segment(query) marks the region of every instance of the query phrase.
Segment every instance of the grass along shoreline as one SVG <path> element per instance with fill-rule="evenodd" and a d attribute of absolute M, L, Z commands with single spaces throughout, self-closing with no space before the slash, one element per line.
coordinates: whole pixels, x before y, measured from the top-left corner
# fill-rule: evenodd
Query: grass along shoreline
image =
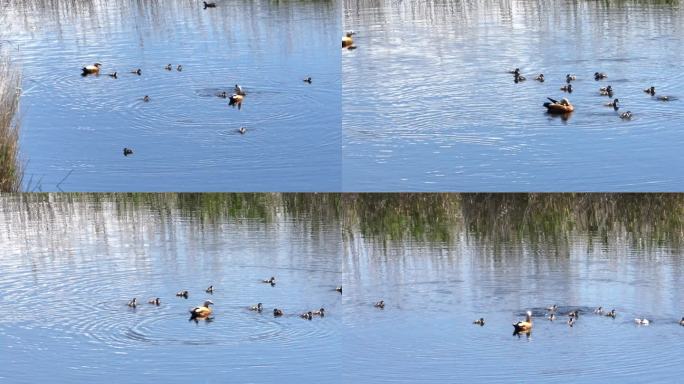
<path fill-rule="evenodd" d="M 23 172 L 19 157 L 19 141 L 20 123 L 18 117 L 21 79 L 18 71 L 6 57 L 4 59 L 0 54 L 0 192 L 16 192 L 20 191 L 23 177 Z"/>

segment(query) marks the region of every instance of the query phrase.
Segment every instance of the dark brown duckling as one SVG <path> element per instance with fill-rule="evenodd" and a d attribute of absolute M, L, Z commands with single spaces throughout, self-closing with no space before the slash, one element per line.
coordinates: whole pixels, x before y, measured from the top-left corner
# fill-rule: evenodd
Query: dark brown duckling
<path fill-rule="evenodd" d="M 277 308 L 274 308 L 273 313 L 274 317 L 279 317 L 284 315 L 283 311 Z"/>
<path fill-rule="evenodd" d="M 300 314 L 300 317 L 308 320 L 312 320 L 313 316 L 311 311 L 308 311 L 308 312 Z"/>
<path fill-rule="evenodd" d="M 211 285 L 204 291 L 207 293 L 213 294 L 214 293 L 214 289 L 213 285 Z"/>
<path fill-rule="evenodd" d="M 211 8 L 216 8 L 216 3 L 212 2 L 211 3 L 207 3 L 206 1 L 203 2 L 204 6 L 204 9 Z"/>
<path fill-rule="evenodd" d="M 128 302 L 127 306 L 134 308 L 137 307 L 137 300 L 138 299 L 134 298 L 132 299 Z"/>
<path fill-rule="evenodd" d="M 374 306 L 374 307 L 382 309 L 384 309 L 385 305 L 384 301 L 383 300 L 379 300 L 381 301 L 375 303 Z"/>
<path fill-rule="evenodd" d="M 160 298 L 156 297 L 158 298 L 152 298 L 148 300 L 148 303 L 151 304 L 158 306 L 160 306 Z"/>
<path fill-rule="evenodd" d="M 186 290 L 182 290 L 176 293 L 177 298 L 178 297 L 182 297 L 187 299 L 189 296 L 189 292 Z"/>
<path fill-rule="evenodd" d="M 124 148 L 123 150 L 123 154 L 124 156 L 128 156 L 133 154 L 133 150 L 129 148 Z"/>

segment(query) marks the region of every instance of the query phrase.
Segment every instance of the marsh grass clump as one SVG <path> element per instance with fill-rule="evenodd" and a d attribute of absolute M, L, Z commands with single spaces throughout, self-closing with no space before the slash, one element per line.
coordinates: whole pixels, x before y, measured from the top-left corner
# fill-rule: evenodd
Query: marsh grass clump
<path fill-rule="evenodd" d="M 21 78 L 18 71 L 12 65 L 8 59 L 2 57 L 0 52 L 0 192 L 16 192 L 20 191 L 23 175 L 22 169 L 19 158 L 19 139 L 20 123 L 18 117 Z"/>

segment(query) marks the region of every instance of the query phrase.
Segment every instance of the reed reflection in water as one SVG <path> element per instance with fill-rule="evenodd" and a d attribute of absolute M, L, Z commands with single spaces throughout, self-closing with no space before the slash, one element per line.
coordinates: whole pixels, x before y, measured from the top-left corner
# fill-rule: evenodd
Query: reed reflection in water
<path fill-rule="evenodd" d="M 339 196 L 270 194 L 134 195 L 38 195 L 5 195 L 0 198 L 0 289 L 0 342 L 5 362 L 0 369 L 0 377 L 11 382 L 43 382 L 55 380 L 78 382 L 139 382 L 148 378 L 165 382 L 216 382 L 229 378 L 237 382 L 296 381 L 305 373 L 322 382 L 335 382 L 340 364 L 338 358 L 342 309 L 340 294 L 334 291 L 341 281 L 340 261 L 341 243 L 337 215 Z M 212 322 L 188 322 L 188 309 L 210 298 L 215 304 Z M 327 316 L 309 321 L 298 318 L 298 313 L 325 307 Z M 251 312 L 248 307 L 262 301 L 264 313 Z M 285 315 L 276 319 L 270 311 L 275 307 L 284 309 Z M 150 297 L 161 297 L 161 306 L 146 304 Z M 260 281 L 271 276 L 278 278 L 275 287 Z M 187 300 L 174 294 L 182 288 L 190 291 Z M 125 305 L 134 296 L 140 302 L 135 309 Z M 213 295 L 204 291 L 209 285 L 214 285 Z"/>

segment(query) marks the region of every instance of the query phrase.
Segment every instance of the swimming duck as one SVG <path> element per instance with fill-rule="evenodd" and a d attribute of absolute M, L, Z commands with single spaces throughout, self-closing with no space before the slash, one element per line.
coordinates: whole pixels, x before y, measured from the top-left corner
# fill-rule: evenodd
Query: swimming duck
<path fill-rule="evenodd" d="M 350 47 L 353 45 L 353 41 L 352 36 L 355 35 L 355 32 L 351 31 L 347 32 L 346 32 L 344 37 L 342 39 L 342 48 Z"/>
<path fill-rule="evenodd" d="M 480 318 L 480 319 L 473 321 L 473 324 L 483 326 L 485 325 L 485 321 L 484 318 Z"/>
<path fill-rule="evenodd" d="M 124 156 L 128 156 L 132 154 L 133 154 L 133 150 L 129 148 L 124 148 L 123 151 Z"/>
<path fill-rule="evenodd" d="M 546 308 L 547 311 L 554 312 L 557 310 L 557 305 L 555 304 L 551 306 Z"/>
<path fill-rule="evenodd" d="M 234 89 L 234 93 L 238 95 L 245 96 L 246 94 L 246 93 L 240 85 L 236 84 L 235 83 Z"/>
<path fill-rule="evenodd" d="M 556 318 L 556 317 L 555 313 L 551 313 L 548 318 L 550 321 L 554 321 Z"/>
<path fill-rule="evenodd" d="M 177 298 L 178 297 L 183 297 L 187 299 L 189 295 L 189 292 L 187 290 L 183 290 L 176 293 Z"/>
<path fill-rule="evenodd" d="M 374 303 L 374 307 L 384 309 L 385 305 L 384 301 L 382 299 L 381 301 Z"/>
<path fill-rule="evenodd" d="M 242 102 L 245 96 L 237 94 L 234 94 L 230 96 L 229 101 L 229 105 L 233 106 L 234 105 L 240 105 Z"/>
<path fill-rule="evenodd" d="M 168 63 L 170 64 L 167 64 L 164 68 L 165 70 L 170 71 L 172 70 L 172 64 Z"/>
<path fill-rule="evenodd" d="M 211 300 L 207 300 L 200 306 L 198 306 L 190 310 L 191 316 L 193 318 L 205 318 L 211 315 L 213 311 L 211 307 L 209 306 L 214 304 Z"/>
<path fill-rule="evenodd" d="M 547 102 L 542 105 L 547 108 L 548 113 L 561 113 L 559 114 L 574 112 L 574 107 L 567 98 L 562 98 L 560 102 L 551 98 L 547 98 L 552 102 Z"/>
<path fill-rule="evenodd" d="M 268 283 L 272 285 L 275 285 L 276 281 L 275 277 L 273 275 L 271 278 L 262 280 L 263 283 Z"/>
<path fill-rule="evenodd" d="M 628 120 L 632 119 L 633 115 L 632 115 L 631 111 L 627 111 L 623 113 L 619 115 L 619 117 L 624 120 Z"/>
<path fill-rule="evenodd" d="M 639 319 L 641 318 L 635 318 L 635 323 L 641 325 L 649 325 L 650 323 L 651 322 L 647 319 L 645 318 Z"/>
<path fill-rule="evenodd" d="M 570 317 L 568 321 L 569 322 L 567 322 L 570 327 L 573 327 L 576 321 L 576 318 L 574 317 Z"/>
<path fill-rule="evenodd" d="M 137 69 L 130 72 L 133 74 L 135 74 L 139 76 L 143 73 L 142 72 L 140 68 Z"/>
<path fill-rule="evenodd" d="M 103 66 L 99 63 L 95 63 L 92 65 L 88 65 L 82 68 L 82 75 L 97 74 L 99 74 L 101 66 Z"/>
<path fill-rule="evenodd" d="M 211 285 L 204 291 L 207 293 L 213 294 L 214 293 L 214 289 L 213 285 Z"/>
<path fill-rule="evenodd" d="M 178 72 L 181 72 L 183 69 L 182 65 L 179 64 L 176 69 L 177 69 Z"/>
<path fill-rule="evenodd" d="M 516 68 L 513 70 L 508 71 L 508 73 L 516 75 L 519 75 L 520 73 L 520 69 L 518 68 Z"/>
<path fill-rule="evenodd" d="M 579 310 L 573 310 L 575 311 L 571 311 L 568 315 L 569 317 L 578 318 L 579 316 Z"/>
<path fill-rule="evenodd" d="M 526 318 L 524 321 L 520 321 L 516 323 L 512 323 L 514 328 L 516 333 L 521 332 L 527 332 L 531 331 L 533 325 L 532 320 L 532 315 L 531 311 L 527 311 L 526 314 Z"/>
<path fill-rule="evenodd" d="M 615 98 L 613 101 L 606 104 L 604 106 L 613 107 L 616 111 L 618 108 L 619 99 Z"/>
<path fill-rule="evenodd" d="M 613 319 L 616 318 L 616 313 L 615 309 L 612 309 L 611 311 L 605 314 L 605 316 L 613 318 Z"/>
<path fill-rule="evenodd" d="M 568 84 L 565 86 L 563 86 L 559 89 L 565 92 L 573 93 L 572 92 L 572 84 Z"/>
<path fill-rule="evenodd" d="M 655 95 L 655 88 L 656 87 L 652 86 L 643 90 L 645 91 L 643 92 L 650 94 L 651 96 Z"/>
<path fill-rule="evenodd" d="M 602 87 L 599 89 L 599 93 L 604 96 L 612 96 L 613 91 L 612 86 L 608 85 L 607 87 Z"/>
<path fill-rule="evenodd" d="M 662 95 L 664 96 L 658 96 L 657 99 L 661 101 L 669 101 L 671 98 L 668 96 Z"/>
<path fill-rule="evenodd" d="M 575 75 L 567 74 L 566 77 L 566 82 L 569 83 L 576 80 L 576 76 Z"/>
<path fill-rule="evenodd" d="M 228 96 L 227 92 L 225 91 L 224 91 L 217 93 L 216 96 L 222 98 L 227 98 Z"/>
<path fill-rule="evenodd" d="M 522 75 L 518 74 L 514 76 L 514 82 L 517 83 L 524 81 L 526 81 L 526 77 Z"/>
<path fill-rule="evenodd" d="M 305 313 L 300 314 L 300 317 L 308 320 L 312 320 L 313 316 L 312 312 L 310 311 Z"/>
<path fill-rule="evenodd" d="M 543 72 L 541 75 L 540 73 L 537 77 L 536 76 L 534 80 L 541 82 L 544 82 L 545 80 Z"/>
<path fill-rule="evenodd" d="M 684 326 L 684 317 L 682 317 L 682 318 L 679 322 L 680 325 L 683 326 Z"/>
<path fill-rule="evenodd" d="M 607 74 L 598 72 L 595 72 L 594 76 L 595 80 L 599 80 L 604 79 L 608 77 Z"/>
<path fill-rule="evenodd" d="M 246 129 L 245 127 L 240 127 L 238 130 L 239 133 L 241 134 L 245 134 L 247 130 Z"/>
<path fill-rule="evenodd" d="M 324 317 L 325 315 L 325 309 L 322 307 L 318 310 L 313 311 L 313 315 L 316 316 Z"/>
<path fill-rule="evenodd" d="M 251 307 L 250 308 L 251 311 L 263 312 L 261 311 L 263 310 L 262 303 L 258 303 L 258 304 Z"/>
<path fill-rule="evenodd" d="M 603 309 L 600 305 L 599 307 L 595 309 L 593 313 L 601 315 L 603 314 Z"/>
<path fill-rule="evenodd" d="M 342 293 L 342 286 L 339 286 L 338 288 L 337 286 L 335 290 L 340 293 Z"/>
<path fill-rule="evenodd" d="M 160 298 L 156 297 L 158 298 L 152 298 L 148 300 L 149 305 L 150 304 L 153 304 L 157 306 L 161 305 L 160 304 Z"/>
<path fill-rule="evenodd" d="M 309 84 L 313 83 L 312 82 L 312 78 L 310 77 L 308 77 L 303 80 L 303 81 Z"/>
<path fill-rule="evenodd" d="M 274 317 L 278 317 L 283 315 L 283 311 L 277 308 L 274 308 L 273 313 Z"/>
<path fill-rule="evenodd" d="M 110 77 L 116 79 L 118 78 L 118 73 L 116 72 L 114 72 L 107 75 Z"/>
<path fill-rule="evenodd" d="M 137 300 L 138 299 L 134 298 L 132 299 L 128 302 L 127 306 L 134 308 L 137 306 Z"/>
<path fill-rule="evenodd" d="M 152 99 L 147 95 L 146 94 L 143 98 L 144 103 L 145 102 L 148 102 Z"/>
<path fill-rule="evenodd" d="M 213 3 L 208 3 L 205 1 L 203 2 L 204 6 L 204 9 L 211 8 L 216 8 L 216 3 L 212 2 Z"/>

